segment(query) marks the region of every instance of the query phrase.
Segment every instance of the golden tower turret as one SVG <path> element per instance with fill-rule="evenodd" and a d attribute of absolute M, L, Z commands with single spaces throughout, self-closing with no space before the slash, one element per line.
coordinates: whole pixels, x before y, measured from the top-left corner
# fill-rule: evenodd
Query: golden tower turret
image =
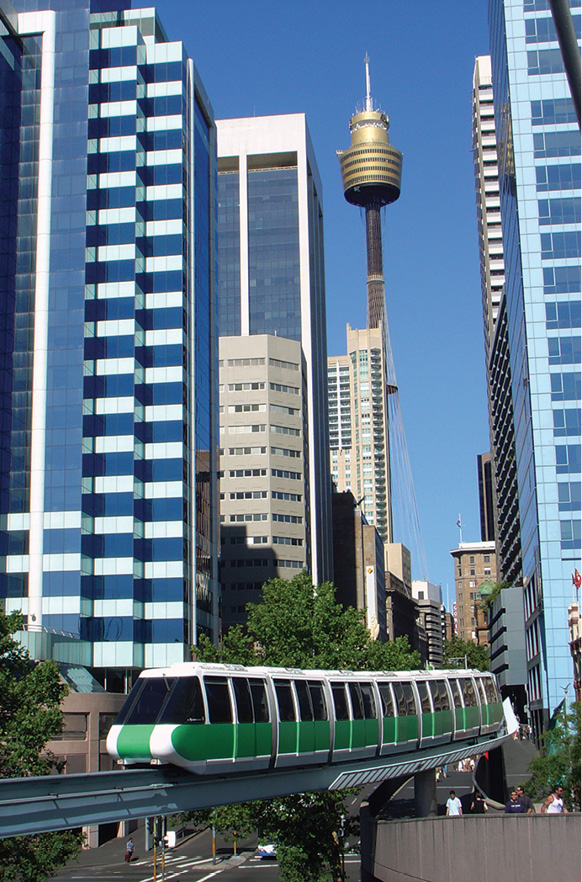
<path fill-rule="evenodd" d="M 364 208 L 366 213 L 368 302 L 368 328 L 379 327 L 380 320 L 385 323 L 384 282 L 382 252 L 381 208 L 399 199 L 401 182 L 402 153 L 390 144 L 388 115 L 379 110 L 374 110 L 370 90 L 369 61 L 366 53 L 365 63 L 366 73 L 366 103 L 365 110 L 354 115 L 350 120 L 351 145 L 348 149 L 338 152 L 345 198 L 350 203 Z"/>

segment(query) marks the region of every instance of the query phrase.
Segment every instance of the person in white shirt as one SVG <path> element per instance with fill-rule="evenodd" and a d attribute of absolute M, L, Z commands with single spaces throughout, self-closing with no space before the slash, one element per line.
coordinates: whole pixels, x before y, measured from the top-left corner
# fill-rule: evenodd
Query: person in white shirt
<path fill-rule="evenodd" d="M 462 805 L 460 799 L 456 797 L 455 790 L 450 790 L 450 796 L 446 803 L 446 816 L 458 816 L 462 815 Z"/>
<path fill-rule="evenodd" d="M 564 802 L 564 796 L 563 787 L 557 784 L 554 788 L 552 793 L 547 797 L 542 806 L 541 812 L 551 814 L 568 813 L 568 810 Z"/>

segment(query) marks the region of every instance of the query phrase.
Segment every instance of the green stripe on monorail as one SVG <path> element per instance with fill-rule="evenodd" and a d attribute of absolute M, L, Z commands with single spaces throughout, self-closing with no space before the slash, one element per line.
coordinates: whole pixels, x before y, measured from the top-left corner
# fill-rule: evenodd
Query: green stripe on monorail
<path fill-rule="evenodd" d="M 150 748 L 150 738 L 154 728 L 154 724 L 136 724 L 130 725 L 122 726 L 117 739 L 117 751 L 121 759 L 130 759 L 148 761 L 152 759 Z"/>
<path fill-rule="evenodd" d="M 241 723 L 236 726 L 235 731 L 236 742 L 235 749 L 236 757 L 241 758 L 247 758 L 257 756 L 270 756 L 272 749 L 272 728 L 270 723 Z"/>
<path fill-rule="evenodd" d="M 174 729 L 171 737 L 174 750 L 186 760 L 194 762 L 223 759 L 227 760 L 251 758 L 258 756 L 270 756 L 272 748 L 272 731 L 270 723 L 245 724 L 215 723 L 214 724 L 188 725 L 179 726 Z"/>
<path fill-rule="evenodd" d="M 447 711 L 439 711 L 432 713 L 426 713 L 422 715 L 422 738 L 433 737 L 438 737 L 449 734 L 450 736 L 452 719 L 451 710 Z"/>
<path fill-rule="evenodd" d="M 470 707 L 457 708 L 455 710 L 456 731 L 478 728 L 480 724 L 479 715 L 479 708 L 475 706 L 468 706 Z"/>
<path fill-rule="evenodd" d="M 409 715 L 398 717 L 387 717 L 383 718 L 383 744 L 394 744 L 405 743 L 411 740 L 417 740 L 418 736 L 418 721 L 416 716 Z"/>

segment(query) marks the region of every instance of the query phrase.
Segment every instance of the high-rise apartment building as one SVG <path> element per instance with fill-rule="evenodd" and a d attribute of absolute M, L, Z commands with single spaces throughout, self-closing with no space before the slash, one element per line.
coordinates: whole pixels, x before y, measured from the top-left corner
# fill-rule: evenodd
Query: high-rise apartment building
<path fill-rule="evenodd" d="M 252 445 L 302 451 L 303 460 L 275 460 L 266 470 L 289 471 L 301 475 L 290 487 L 280 487 L 280 480 L 247 481 L 247 491 L 285 492 L 302 497 L 299 506 L 293 505 L 294 518 L 301 507 L 304 519 L 303 546 L 294 545 L 293 561 L 301 546 L 300 558 L 316 584 L 332 577 L 331 502 L 328 455 L 327 401 L 325 381 L 326 337 L 321 183 L 304 114 L 218 120 L 218 200 L 219 334 L 232 358 L 266 358 L 264 365 L 253 365 L 255 372 L 244 370 L 244 381 L 264 383 L 263 392 L 247 399 L 267 409 L 262 420 L 267 435 Z M 224 360 L 221 376 L 221 448 L 226 451 L 225 437 L 240 424 L 239 411 L 228 411 L 246 400 L 239 391 L 237 404 L 228 389 L 235 379 Z M 225 505 L 240 488 L 239 483 L 230 483 L 231 462 L 227 465 L 221 462 L 221 492 Z M 290 559 L 288 549 L 272 542 L 281 532 L 274 528 L 265 532 L 272 561 Z M 281 409 L 285 409 L 300 433 L 291 444 L 289 438 L 274 434 L 276 426 L 287 425 Z M 292 355 L 276 355 L 277 339 L 297 342 Z M 222 545 L 222 569 L 226 575 L 236 549 Z M 272 359 L 291 362 L 299 368 L 293 373 L 279 370 Z M 278 572 L 277 567 L 263 574 L 262 581 Z M 300 529 L 284 535 L 298 540 Z M 226 624 L 230 620 L 226 601 L 223 609 Z"/>
<path fill-rule="evenodd" d="M 562 685 L 571 679 L 567 616 L 572 571 L 580 556 L 580 218 L 580 136 L 548 0 L 489 0 L 493 93 L 497 139 L 504 252 L 505 284 L 503 303 L 506 319 L 515 452 L 526 631 L 529 709 L 534 732 L 538 733 L 563 697 Z M 580 35 L 579 3 L 572 1 L 573 19 Z"/>
<path fill-rule="evenodd" d="M 1 291 L 0 450 L 1 598 L 7 611 L 21 609 L 30 634 L 65 633 L 78 644 L 77 660 L 95 670 L 108 669 L 110 679 L 138 668 L 184 660 L 200 632 L 217 635 L 216 461 L 215 134 L 212 110 L 195 68 L 181 42 L 169 42 L 154 9 L 130 9 L 126 0 L 14 0 L 16 10 L 1 0 L 0 64 L 2 220 Z"/>
<path fill-rule="evenodd" d="M 384 542 L 392 541 L 389 450 L 388 397 L 383 328 L 353 329 L 347 325 L 347 355 L 328 358 L 328 391 L 330 460 L 332 479 L 339 492 L 351 491 L 360 503 L 367 521 L 375 526 Z"/>
<path fill-rule="evenodd" d="M 510 364 L 506 306 L 503 294 L 505 282 L 497 149 L 490 56 L 478 56 L 475 61 L 473 80 L 473 146 L 480 258 L 483 320 L 491 453 L 491 462 L 487 464 L 487 458 L 479 458 L 479 482 L 482 541 L 496 541 L 497 566 L 499 578 L 515 583 L 521 580 L 521 558 L 520 529 Z"/>

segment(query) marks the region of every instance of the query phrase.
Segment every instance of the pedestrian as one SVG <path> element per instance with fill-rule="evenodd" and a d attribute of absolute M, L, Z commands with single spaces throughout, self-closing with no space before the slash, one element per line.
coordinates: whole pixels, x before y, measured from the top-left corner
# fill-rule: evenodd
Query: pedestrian
<path fill-rule="evenodd" d="M 125 861 L 129 863 L 131 862 L 134 849 L 134 843 L 132 838 L 130 837 L 126 844 L 126 848 Z"/>
<path fill-rule="evenodd" d="M 456 795 L 454 790 L 450 790 L 450 796 L 446 803 L 446 815 L 451 817 L 458 816 L 462 815 L 462 805 L 460 799 Z"/>
<path fill-rule="evenodd" d="M 479 791 L 475 791 L 471 804 L 470 809 L 470 813 L 475 814 L 485 814 L 488 810 L 488 806 L 483 799 L 482 795 Z"/>
<path fill-rule="evenodd" d="M 523 786 L 519 785 L 516 789 L 518 801 L 522 803 L 524 807 L 524 813 L 529 814 L 534 813 L 534 808 L 530 797 L 525 794 Z"/>
<path fill-rule="evenodd" d="M 546 799 L 542 805 L 541 812 L 551 814 L 568 813 L 568 810 L 565 805 L 563 787 L 560 785 L 556 785 L 553 789 L 553 791 Z"/>
<path fill-rule="evenodd" d="M 512 790 L 510 794 L 510 799 L 505 805 L 505 813 L 513 814 L 522 813 L 525 811 L 523 803 L 518 801 L 517 792 L 516 790 Z"/>

